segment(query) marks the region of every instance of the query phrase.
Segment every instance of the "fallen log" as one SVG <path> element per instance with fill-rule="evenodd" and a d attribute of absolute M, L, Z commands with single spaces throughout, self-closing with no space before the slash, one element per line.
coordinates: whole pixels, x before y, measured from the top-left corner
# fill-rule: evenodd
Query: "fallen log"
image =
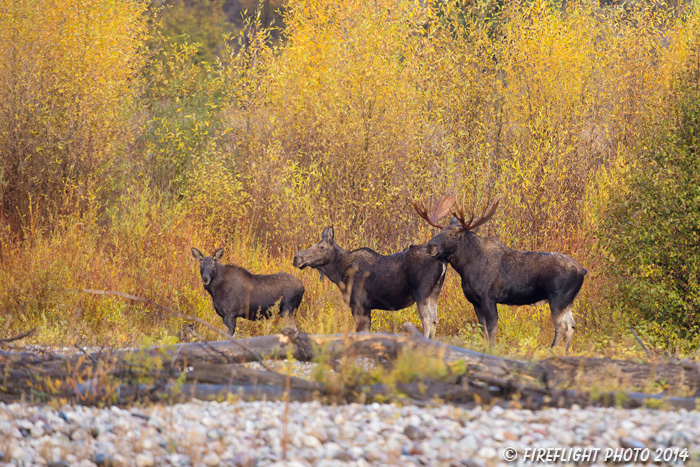
<path fill-rule="evenodd" d="M 325 335 L 307 335 L 294 330 L 285 330 L 285 333 L 251 338 L 242 340 L 246 347 L 267 359 L 284 359 L 291 355 L 300 361 L 311 361 L 323 352 L 330 359 L 367 357 L 375 359 L 380 358 L 394 361 L 402 351 L 422 351 L 434 356 L 439 356 L 447 363 L 463 361 L 469 370 L 503 376 L 519 372 L 527 372 L 531 365 L 526 362 L 511 360 L 440 343 L 423 337 L 411 323 L 405 327 L 410 333 L 401 335 L 382 333 L 360 333 Z M 249 362 L 258 360 L 250 352 L 242 348 L 234 341 L 224 341 L 191 343 L 136 349 L 129 349 L 117 351 L 112 354 L 116 358 L 127 360 L 137 360 L 143 358 L 157 358 L 175 365 L 192 365 L 200 363 L 212 363 Z"/>
<path fill-rule="evenodd" d="M 234 382 L 242 382 L 255 385 L 270 385 L 283 387 L 288 386 L 295 389 L 300 389 L 306 391 L 316 391 L 320 393 L 325 393 L 327 388 L 325 384 L 318 383 L 293 376 L 267 371 L 262 371 L 244 367 L 236 364 L 208 364 L 198 366 L 186 372 L 186 380 L 218 385 L 232 384 Z"/>
<path fill-rule="evenodd" d="M 688 361 L 654 361 L 643 363 L 610 359 L 579 357 L 554 357 L 533 363 L 501 358 L 435 342 L 423 337 L 412 323 L 406 323 L 402 326 L 414 339 L 428 346 L 444 351 L 444 361 L 454 361 L 463 359 L 471 370 L 494 376 L 501 376 L 517 373 L 535 378 L 548 387 L 582 385 L 588 386 L 599 383 L 616 384 L 622 387 L 631 387 L 638 388 L 640 392 L 654 385 L 687 390 L 700 395 L 700 362 Z"/>
<path fill-rule="evenodd" d="M 287 357 L 289 349 L 289 339 L 281 334 L 277 334 L 246 339 L 241 341 L 230 340 L 187 343 L 163 346 L 159 346 L 137 349 L 126 349 L 114 351 L 110 354 L 110 358 L 133 361 L 155 359 L 169 362 L 173 365 L 184 367 L 201 363 L 222 363 L 259 361 L 260 357 L 267 359 L 282 359 Z"/>
<path fill-rule="evenodd" d="M 517 376 L 533 384 L 540 383 L 548 388 L 569 387 L 587 388 L 597 385 L 630 388 L 636 393 L 657 392 L 667 387 L 679 389 L 684 388 L 684 394 L 700 394 L 700 366 L 697 362 L 687 361 L 641 363 L 607 359 L 572 357 L 554 357 L 538 362 L 528 362 L 507 359 L 445 344 L 425 338 L 410 322 L 404 325 L 406 334 L 400 335 L 381 333 L 361 333 L 326 335 L 307 335 L 294 330 L 286 330 L 281 334 L 250 338 L 243 341 L 246 348 L 228 341 L 183 344 L 142 349 L 117 351 L 116 355 L 121 359 L 136 361 L 136 357 L 159 358 L 176 366 L 184 367 L 193 365 L 256 361 L 259 355 L 272 359 L 283 359 L 291 355 L 302 361 L 311 361 L 323 353 L 330 360 L 364 357 L 372 359 L 391 362 L 396 360 L 401 352 L 414 351 L 440 358 L 447 363 L 462 361 L 469 372 L 495 378 L 510 378 Z"/>
<path fill-rule="evenodd" d="M 555 357 L 534 363 L 501 358 L 429 340 L 420 334 L 412 323 L 405 323 L 403 327 L 408 336 L 379 333 L 361 333 L 325 336 L 306 335 L 293 330 L 285 334 L 251 338 L 242 342 L 233 340 L 146 349 L 140 351 L 152 356 L 160 355 L 182 365 L 195 362 L 226 363 L 258 360 L 264 365 L 261 356 L 272 359 L 285 358 L 290 352 L 299 361 L 312 361 L 319 351 L 313 345 L 323 347 L 331 359 L 362 356 L 393 361 L 400 351 L 407 349 L 438 353 L 445 362 L 463 361 L 468 370 L 499 377 L 515 374 L 526 376 L 542 382 L 546 387 L 590 385 L 601 383 L 623 387 L 632 387 L 640 391 L 669 387 L 687 393 L 700 394 L 700 363 L 693 361 L 652 361 L 644 363 L 604 359 L 573 357 Z M 149 299 L 119 292 L 82 289 L 82 292 L 101 295 L 112 295 L 149 304 L 178 317 L 196 321 L 225 337 L 226 333 L 202 320 L 171 309 Z M 649 356 L 649 351 L 639 337 L 631 330 Z"/>
<path fill-rule="evenodd" d="M 686 360 L 666 361 L 651 361 L 643 363 L 611 359 L 572 357 L 553 357 L 539 362 L 531 369 L 531 374 L 552 386 L 563 385 L 609 385 L 614 384 L 620 387 L 635 388 L 640 392 L 670 388 L 683 392 L 700 395 L 700 363 Z"/>
<path fill-rule="evenodd" d="M 189 397 L 220 399 L 231 394 L 252 399 L 285 400 L 306 400 L 317 399 L 340 402 L 372 400 L 393 400 L 421 404 L 442 401 L 459 404 L 490 403 L 513 400 L 523 407 L 536 409 L 546 406 L 567 407 L 573 404 L 636 407 L 651 403 L 690 409 L 697 407 L 697 398 L 659 392 L 661 376 L 666 384 L 684 384 L 686 394 L 698 387 L 698 364 L 694 362 L 653 362 L 650 366 L 641 363 L 576 357 L 555 357 L 538 362 L 525 362 L 488 355 L 426 339 L 411 325 L 405 325 L 406 334 L 360 333 L 329 335 L 307 335 L 296 330 L 285 330 L 282 334 L 250 338 L 242 342 L 229 341 L 192 343 L 139 349 L 106 350 L 67 356 L 51 353 L 0 351 L 0 374 L 4 375 L 0 387 L 0 399 L 70 397 L 82 403 L 126 402 L 140 400 L 178 400 Z M 466 372 L 450 373 L 448 378 L 399 381 L 391 385 L 367 385 L 367 377 L 345 382 L 346 387 L 329 389 L 328 385 L 278 373 L 242 367 L 234 362 L 256 361 L 262 356 L 279 359 L 294 356 L 297 360 L 308 361 L 320 358 L 331 363 L 362 356 L 390 367 L 404 352 L 413 352 L 452 363 L 460 361 Z M 594 397 L 585 390 L 598 380 L 618 382 L 632 392 L 612 391 Z M 640 389 L 653 389 L 653 394 L 644 394 Z"/>
<path fill-rule="evenodd" d="M 499 387 L 492 382 L 488 389 L 471 387 L 467 385 L 451 385 L 436 381 L 424 381 L 397 384 L 395 389 L 382 384 L 355 389 L 356 396 L 341 402 L 369 402 L 377 400 L 377 396 L 381 396 L 380 400 L 423 405 L 445 403 L 460 404 L 492 404 L 498 401 L 516 401 L 516 406 L 524 409 L 537 410 L 547 407 L 569 408 L 574 405 L 603 407 L 636 408 L 648 406 L 650 401 L 658 402 L 657 407 L 683 408 L 687 410 L 697 410 L 699 399 L 635 393 L 611 392 L 592 398 L 583 392 L 571 390 L 550 390 L 519 385 L 503 381 Z M 122 385 L 116 389 L 117 403 L 124 403 L 148 400 L 152 401 L 181 402 L 194 398 L 202 400 L 228 400 L 232 397 L 244 401 L 260 400 L 277 401 L 309 401 L 323 399 L 326 394 L 325 388 L 321 391 L 273 385 L 237 383 L 225 384 L 209 384 L 199 382 L 182 384 L 170 383 L 159 385 Z"/>

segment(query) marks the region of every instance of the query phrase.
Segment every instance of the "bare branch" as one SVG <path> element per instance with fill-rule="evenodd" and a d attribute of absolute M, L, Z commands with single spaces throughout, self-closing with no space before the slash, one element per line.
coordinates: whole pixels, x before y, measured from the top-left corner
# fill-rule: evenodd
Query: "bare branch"
<path fill-rule="evenodd" d="M 633 328 L 630 328 L 630 330 L 633 335 L 641 346 L 643 350 L 644 350 L 646 354 L 648 359 L 649 359 L 653 358 L 649 350 L 642 340 L 638 335 Z"/>
<path fill-rule="evenodd" d="M 9 338 L 1 339 L 0 340 L 0 345 L 3 344 L 9 343 L 15 341 L 28 337 L 34 334 L 37 328 L 33 328 L 30 330 L 15 336 Z"/>

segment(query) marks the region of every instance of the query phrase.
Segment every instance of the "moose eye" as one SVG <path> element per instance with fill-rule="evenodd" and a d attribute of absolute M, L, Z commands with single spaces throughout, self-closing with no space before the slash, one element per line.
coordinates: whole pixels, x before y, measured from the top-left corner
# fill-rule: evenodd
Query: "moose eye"
<path fill-rule="evenodd" d="M 320 245 L 319 249 L 322 250 L 326 249 L 325 248 L 325 246 L 324 245 Z"/>

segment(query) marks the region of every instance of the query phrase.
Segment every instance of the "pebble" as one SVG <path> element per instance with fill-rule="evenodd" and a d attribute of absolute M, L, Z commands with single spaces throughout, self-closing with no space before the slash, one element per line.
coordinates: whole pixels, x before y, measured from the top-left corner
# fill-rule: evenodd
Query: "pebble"
<path fill-rule="evenodd" d="M 207 467 L 215 467 L 219 465 L 221 461 L 220 457 L 214 452 L 210 452 L 204 457 L 203 462 Z"/>
<path fill-rule="evenodd" d="M 135 463 L 137 467 L 152 467 L 155 465 L 155 461 L 152 455 L 148 452 L 144 453 L 139 453 L 136 457 Z"/>
<path fill-rule="evenodd" d="M 320 440 L 316 437 L 311 435 L 304 435 L 302 439 L 302 442 L 304 446 L 311 448 L 318 448 L 322 446 L 322 444 Z"/>
<path fill-rule="evenodd" d="M 404 428 L 404 434 L 410 439 L 415 441 L 425 439 L 425 433 L 419 428 L 414 425 L 410 424 Z"/>
<path fill-rule="evenodd" d="M 58 467 L 126 466 L 130 467 L 175 466 L 348 466 L 393 465 L 420 466 L 477 466 L 509 465 L 502 460 L 505 448 L 512 447 L 521 454 L 528 448 L 562 447 L 639 449 L 661 447 L 688 449 L 690 457 L 683 465 L 700 465 L 700 411 L 623 410 L 610 408 L 522 410 L 499 407 L 470 409 L 446 405 L 424 407 L 388 404 L 326 406 L 318 402 L 290 403 L 287 411 L 284 402 L 209 402 L 193 401 L 184 404 L 139 406 L 137 410 L 63 405 L 59 408 L 37 405 L 0 403 L 0 440 L 8 444 L 0 447 L 2 465 L 52 465 Z"/>

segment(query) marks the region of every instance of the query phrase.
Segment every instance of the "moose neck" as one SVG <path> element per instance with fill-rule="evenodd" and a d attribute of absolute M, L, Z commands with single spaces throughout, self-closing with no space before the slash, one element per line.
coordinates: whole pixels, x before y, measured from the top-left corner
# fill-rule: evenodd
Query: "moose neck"
<path fill-rule="evenodd" d="M 332 254 L 328 262 L 323 265 L 316 267 L 317 270 L 324 275 L 335 284 L 337 285 L 343 282 L 347 282 L 347 270 L 350 265 L 345 262 L 348 253 L 337 245 L 334 245 Z"/>
<path fill-rule="evenodd" d="M 459 239 L 457 249 L 450 255 L 446 258 L 450 265 L 463 276 L 468 271 L 478 271 L 480 268 L 468 267 L 480 262 L 483 252 L 483 248 L 481 244 L 481 240 L 477 235 L 470 231 L 462 232 L 462 238 Z"/>
<path fill-rule="evenodd" d="M 205 285 L 204 288 L 211 293 L 212 290 L 220 284 L 221 280 L 224 275 L 227 265 L 223 265 L 217 262 L 213 267 L 211 273 L 211 278 L 209 284 Z"/>

